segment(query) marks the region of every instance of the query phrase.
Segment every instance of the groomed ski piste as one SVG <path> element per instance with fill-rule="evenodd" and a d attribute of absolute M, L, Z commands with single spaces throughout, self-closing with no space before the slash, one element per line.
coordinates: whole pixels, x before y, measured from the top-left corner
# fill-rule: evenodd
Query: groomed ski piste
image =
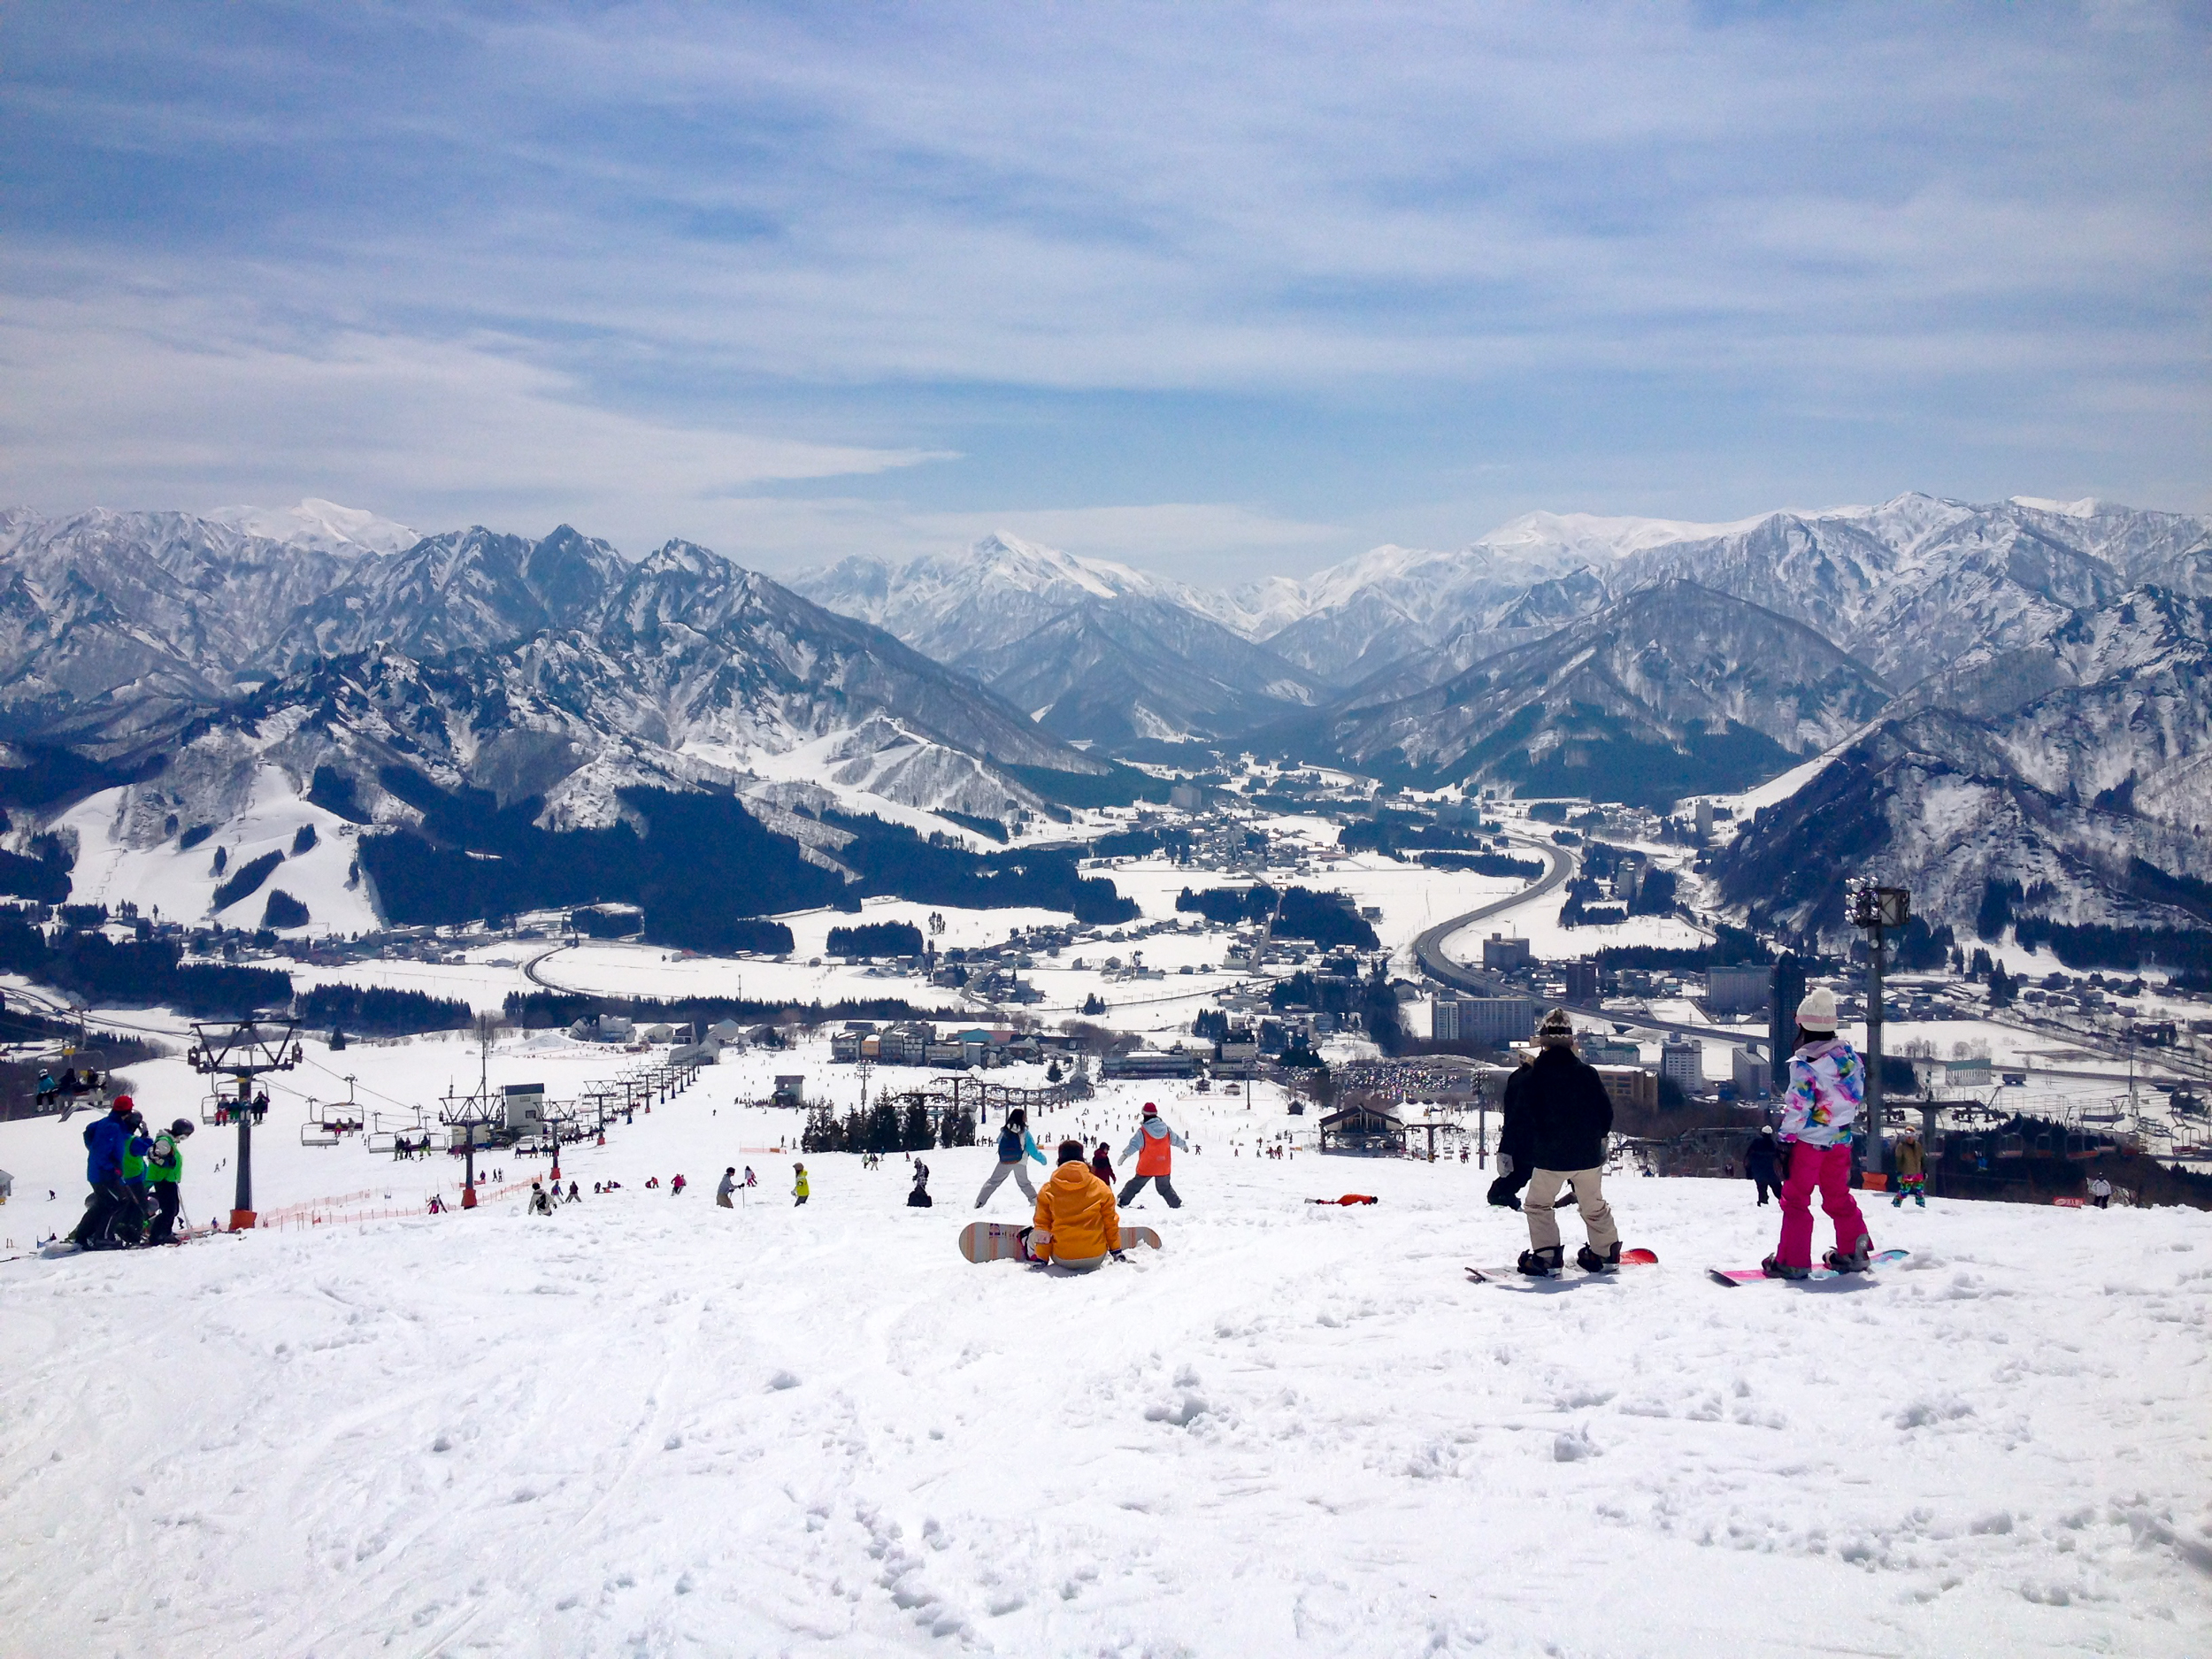
<path fill-rule="evenodd" d="M 0 1263 L 0 1649 L 26 1655 L 741 1655 L 2076 1654 L 2212 1652 L 2212 1233 L 2199 1212 L 2054 1210 L 1952 1202 L 1870 1210 L 1878 1244 L 1913 1253 L 1871 1280 L 1720 1288 L 1707 1264 L 1755 1266 L 1776 1234 L 1747 1183 L 1613 1177 L 1608 1189 L 1628 1243 L 1656 1250 L 1660 1264 L 1525 1294 L 1467 1281 L 1464 1265 L 1509 1260 L 1526 1240 L 1521 1217 L 1482 1203 L 1489 1172 L 1460 1164 L 1253 1152 L 1294 1123 L 1271 1089 L 1243 1101 L 1115 1084 L 1039 1138 L 1087 1122 L 1120 1152 L 1148 1097 L 1202 1150 L 1177 1156 L 1178 1212 L 1147 1194 L 1129 1213 L 1165 1241 L 1087 1279 L 963 1260 L 955 1242 L 994 1155 L 987 1147 L 929 1153 L 936 1208 L 909 1210 L 905 1160 L 808 1156 L 811 1202 L 791 1204 L 793 1115 L 733 1105 L 794 1057 L 750 1055 L 562 1163 L 586 1195 L 547 1219 L 508 1197 L 474 1213 L 265 1230 L 163 1249 Z M 256 1147 L 264 1207 L 373 1187 L 407 1205 L 452 1171 L 296 1145 L 296 1108 L 279 1108 Z M 18 1177 L 0 1231 L 20 1241 L 74 1221 L 82 1195 L 81 1119 L 0 1124 L 0 1164 Z M 474 1057 L 455 1042 L 319 1055 L 388 1094 L 419 1094 Z M 232 1132 L 204 1129 L 188 1143 L 185 1206 L 198 1219 L 227 1204 Z M 134 1067 L 152 1117 L 188 1107 L 180 1064 Z M 493 1071 L 565 1085 L 556 1054 L 513 1045 Z M 759 1174 L 741 1210 L 718 1210 L 712 1187 L 728 1164 Z M 1025 1217 L 1010 1181 L 985 1216 Z M 1372 1207 L 1309 1204 L 1347 1190 L 1376 1194 Z"/>

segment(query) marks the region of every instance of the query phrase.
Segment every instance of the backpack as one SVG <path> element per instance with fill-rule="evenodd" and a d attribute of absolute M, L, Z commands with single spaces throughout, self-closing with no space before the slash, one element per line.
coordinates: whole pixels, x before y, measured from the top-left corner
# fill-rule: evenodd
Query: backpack
<path fill-rule="evenodd" d="M 1001 1130 L 997 1141 L 997 1154 L 1000 1163 L 1018 1162 L 1023 1156 L 1022 1133 L 1017 1129 L 1007 1127 Z"/>

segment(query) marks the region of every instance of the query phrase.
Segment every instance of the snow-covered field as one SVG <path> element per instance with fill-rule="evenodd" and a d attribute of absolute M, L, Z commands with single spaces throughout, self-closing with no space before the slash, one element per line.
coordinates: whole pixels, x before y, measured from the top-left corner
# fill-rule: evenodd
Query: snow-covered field
<path fill-rule="evenodd" d="M 1469 1284 L 1459 1265 L 1509 1261 L 1524 1239 L 1518 1217 L 1485 1208 L 1475 1167 L 1249 1154 L 1288 1124 L 1279 1105 L 1162 1098 L 1204 1152 L 1179 1157 L 1179 1213 L 1140 1201 L 1168 1247 L 1085 1279 L 963 1262 L 952 1243 L 989 1151 L 933 1153 L 938 1210 L 904 1209 L 905 1165 L 810 1157 L 812 1202 L 790 1206 L 790 1160 L 761 1154 L 790 1117 L 738 1111 L 723 1071 L 565 1164 L 588 1195 L 546 1220 L 506 1203 L 476 1214 L 208 1240 L 173 1251 L 0 1263 L 0 1647 L 22 1655 L 1176 1654 L 2202 1653 L 2212 1649 L 2212 1231 L 2196 1212 L 2085 1212 L 1947 1203 L 1872 1213 L 1878 1241 L 1916 1252 L 1877 1283 L 1722 1289 L 1699 1266 L 1755 1263 L 1773 1233 L 1743 1184 L 1617 1179 L 1610 1193 L 1630 1240 L 1656 1248 L 1662 1267 L 1537 1289 Z M 403 1094 L 396 1074 L 460 1059 L 424 1045 L 338 1056 Z M 75 1140 L 50 1123 L 0 1125 L 0 1163 L 25 1176 L 33 1137 Z M 741 1213 L 712 1207 L 711 1178 L 749 1162 L 764 1182 Z M 1110 1089 L 1085 1114 L 1120 1147 L 1141 1094 Z M 359 1158 L 295 1148 L 270 1165 L 353 1179 Z M 1305 1205 L 1348 1189 L 1381 1194 L 1372 1210 Z M 681 1168 L 695 1184 L 680 1199 L 641 1184 Z M 46 1206 L 19 1187 L 3 1231 Z M 188 1148 L 200 1170 L 229 1138 L 210 1131 Z"/>

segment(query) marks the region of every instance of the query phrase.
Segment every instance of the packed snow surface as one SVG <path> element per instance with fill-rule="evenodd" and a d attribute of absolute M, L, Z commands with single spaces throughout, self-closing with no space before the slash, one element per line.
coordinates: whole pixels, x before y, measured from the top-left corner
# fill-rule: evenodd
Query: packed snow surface
<path fill-rule="evenodd" d="M 0 1264 L 1 1647 L 35 1655 L 1109 1654 L 2201 1654 L 2210 1650 L 2212 1238 L 2196 1212 L 2072 1211 L 1949 1202 L 1871 1212 L 1877 1242 L 1914 1254 L 1874 1281 L 1721 1288 L 1700 1268 L 1756 1264 L 1775 1229 L 1744 1183 L 1616 1178 L 1608 1188 L 1629 1241 L 1657 1249 L 1662 1266 L 1539 1287 L 1469 1283 L 1461 1265 L 1509 1263 L 1525 1239 L 1519 1217 L 1484 1207 L 1477 1166 L 1252 1154 L 1297 1120 L 1266 1090 L 1258 1107 L 1157 1094 L 1202 1152 L 1177 1155 L 1182 1210 L 1138 1202 L 1167 1246 L 1086 1279 L 962 1260 L 953 1244 L 991 1151 L 930 1153 L 937 1209 L 906 1209 L 907 1165 L 811 1156 L 812 1202 L 792 1206 L 787 1115 L 734 1109 L 729 1079 L 711 1070 L 687 1094 L 563 1161 L 583 1201 L 534 1220 L 511 1199 L 476 1213 L 204 1240 L 180 1249 Z M 1143 1095 L 1115 1086 L 1082 1112 L 1119 1152 Z M 731 1163 L 762 1175 L 741 1211 L 714 1208 L 712 1181 Z M 74 1139 L 51 1122 L 0 1125 L 0 1156 L 19 1169 L 32 1136 Z M 3 1230 L 21 1234 L 34 1203 L 20 1179 Z M 1373 1209 L 1309 1206 L 1349 1189 L 1381 1196 Z M 202 1170 L 229 1137 L 206 1131 L 188 1149 Z M 1011 1221 L 1026 1208 L 1009 1184 L 990 1213 Z M 684 1170 L 687 1193 L 642 1186 Z"/>

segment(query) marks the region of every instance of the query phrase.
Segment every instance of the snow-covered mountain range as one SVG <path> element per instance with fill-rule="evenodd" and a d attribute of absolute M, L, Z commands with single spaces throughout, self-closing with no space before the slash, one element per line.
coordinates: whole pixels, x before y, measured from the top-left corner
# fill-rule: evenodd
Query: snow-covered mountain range
<path fill-rule="evenodd" d="M 624 788 L 734 790 L 810 845 L 822 806 L 859 805 L 929 829 L 1043 811 L 1060 779 L 1109 776 L 1099 750 L 1228 742 L 1411 779 L 1654 803 L 1750 785 L 1826 751 L 1830 768 L 1749 828 L 1723 862 L 1779 918 L 1827 904 L 1776 879 L 1772 861 L 1794 848 L 1817 866 L 1841 861 L 1839 790 L 1876 790 L 1890 866 L 1954 907 L 2003 869 L 2024 886 L 2062 867 L 2112 917 L 2171 901 L 2126 862 L 2139 857 L 2166 877 L 2206 878 L 2202 825 L 2212 816 L 2203 600 L 2212 594 L 2212 521 L 2089 501 L 1970 503 L 1909 494 L 1874 507 L 1775 513 L 1726 525 L 1531 513 L 1452 553 L 1383 547 L 1318 574 L 1217 592 L 1005 536 L 902 565 L 857 557 L 782 584 L 682 541 L 634 561 L 566 526 L 535 539 L 473 528 L 430 535 L 326 501 L 215 514 L 0 511 L 0 739 L 70 749 L 143 795 L 117 822 L 155 841 L 265 791 L 272 765 L 304 792 L 319 772 L 346 784 L 355 810 L 402 824 L 420 812 L 381 781 L 393 766 L 505 803 L 528 799 L 543 830 L 603 828 L 622 819 Z"/>
<path fill-rule="evenodd" d="M 546 830 L 606 827 L 622 818 L 622 787 L 733 788 L 774 813 L 797 803 L 903 812 L 920 827 L 953 829 L 920 816 L 940 810 L 1005 821 L 1043 808 L 1038 781 L 1103 774 L 1106 764 L 1068 748 L 975 683 L 865 624 L 824 611 L 770 579 L 681 541 L 634 563 L 565 526 L 538 540 L 473 529 L 419 539 L 399 551 L 365 514 L 233 515 L 287 530 L 282 541 L 194 515 L 92 512 L 50 519 L 19 511 L 0 515 L 0 736 L 17 745 L 64 746 L 135 781 L 116 818 L 119 833 L 151 847 L 196 824 L 222 823 L 276 766 L 305 795 L 319 772 L 342 781 L 360 810 L 384 822 L 415 823 L 421 814 L 380 780 L 396 765 L 444 788 L 540 802 L 535 821 Z M 355 539 L 332 549 L 332 521 Z"/>

